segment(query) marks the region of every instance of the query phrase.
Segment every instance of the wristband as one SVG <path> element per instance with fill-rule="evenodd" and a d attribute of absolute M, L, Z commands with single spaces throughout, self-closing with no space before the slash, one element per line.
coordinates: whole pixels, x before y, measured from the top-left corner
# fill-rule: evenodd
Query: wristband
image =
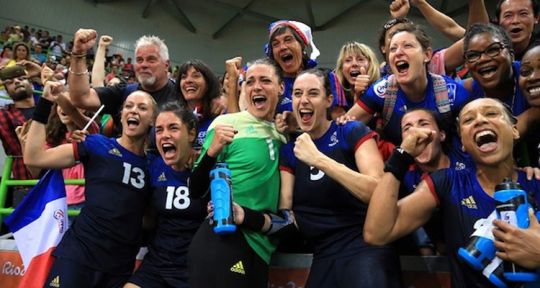
<path fill-rule="evenodd" d="M 412 156 L 400 147 L 396 147 L 393 152 L 389 158 L 386 162 L 384 168 L 384 172 L 389 172 L 393 174 L 397 180 L 401 181 L 404 177 L 410 165 L 414 164 L 414 157 Z"/>
<path fill-rule="evenodd" d="M 42 97 L 41 97 L 39 101 L 37 106 L 35 108 L 32 118 L 33 120 L 43 124 L 47 124 L 49 116 L 50 115 L 53 102 L 50 101 Z"/>
<path fill-rule="evenodd" d="M 85 52 L 79 54 L 71 52 L 70 55 L 75 58 L 85 58 L 87 55 L 87 53 Z"/>
<path fill-rule="evenodd" d="M 253 231 L 260 232 L 264 226 L 265 220 L 264 214 L 261 212 L 256 211 L 243 206 L 242 207 L 244 211 L 244 219 L 243 223 L 238 226 L 240 226 L 249 229 Z"/>

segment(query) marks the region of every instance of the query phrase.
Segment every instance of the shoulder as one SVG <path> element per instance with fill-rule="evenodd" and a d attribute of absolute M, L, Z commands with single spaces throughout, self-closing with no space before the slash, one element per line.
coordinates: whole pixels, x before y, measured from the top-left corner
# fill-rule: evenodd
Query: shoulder
<path fill-rule="evenodd" d="M 370 93 L 366 93 L 365 95 L 369 95 L 372 93 L 375 95 L 379 97 L 380 98 L 384 98 L 385 96 L 388 83 L 388 77 L 391 75 L 387 75 L 373 83 L 368 90 L 368 92 L 372 92 Z"/>

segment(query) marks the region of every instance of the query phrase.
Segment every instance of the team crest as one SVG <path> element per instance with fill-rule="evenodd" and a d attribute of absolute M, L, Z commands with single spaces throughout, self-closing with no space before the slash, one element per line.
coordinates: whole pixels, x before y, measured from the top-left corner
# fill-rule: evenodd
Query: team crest
<path fill-rule="evenodd" d="M 330 142 L 329 147 L 332 147 L 339 143 L 339 141 L 337 137 L 337 131 L 334 131 L 330 139 Z"/>
<path fill-rule="evenodd" d="M 451 105 L 452 103 L 453 105 L 456 96 L 456 92 L 457 88 L 456 84 L 451 83 L 447 83 L 448 95 L 448 99 Z"/>
<path fill-rule="evenodd" d="M 60 234 L 64 232 L 65 230 L 65 213 L 63 210 L 59 209 L 58 209 L 54 211 L 53 216 L 56 220 L 57 221 L 58 229 Z"/>
<path fill-rule="evenodd" d="M 114 148 L 108 151 L 108 153 L 112 155 L 119 156 L 117 157 L 122 157 L 122 155 L 120 151 L 116 148 Z"/>
<path fill-rule="evenodd" d="M 387 79 L 383 79 L 383 80 L 376 82 L 373 87 L 375 93 L 378 97 L 383 98 L 385 97 L 388 83 Z"/>

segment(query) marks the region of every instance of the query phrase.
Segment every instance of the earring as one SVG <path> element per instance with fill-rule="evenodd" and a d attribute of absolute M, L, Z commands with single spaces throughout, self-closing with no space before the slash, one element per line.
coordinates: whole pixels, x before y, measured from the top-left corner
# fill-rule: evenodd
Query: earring
<path fill-rule="evenodd" d="M 461 148 L 462 152 L 466 152 L 464 147 L 462 144 Z"/>

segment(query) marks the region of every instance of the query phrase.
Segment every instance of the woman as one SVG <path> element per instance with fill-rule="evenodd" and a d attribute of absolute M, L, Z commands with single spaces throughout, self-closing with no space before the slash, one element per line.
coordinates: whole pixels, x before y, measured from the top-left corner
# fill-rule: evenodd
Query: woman
<path fill-rule="evenodd" d="M 232 197 L 239 206 L 235 206 L 235 222 L 238 227 L 235 233 L 223 236 L 214 234 L 208 222 L 203 223 L 194 237 L 189 250 L 188 257 L 189 279 L 191 287 L 268 287 L 268 265 L 276 244 L 264 233 L 270 229 L 271 223 L 269 213 L 276 212 L 279 196 L 279 174 L 278 169 L 280 144 L 286 141 L 276 130 L 273 121 L 279 97 L 283 91 L 283 84 L 277 67 L 267 59 L 260 59 L 253 62 L 246 72 L 245 90 L 248 107 L 246 111 L 219 116 L 211 124 L 200 156 L 194 169 L 189 188 L 193 197 L 200 197 L 208 192 L 209 184 L 209 172 L 216 162 L 226 162 L 232 174 Z"/>
<path fill-rule="evenodd" d="M 406 110 L 421 107 L 436 111 L 441 115 L 447 128 L 451 126 L 450 122 L 465 103 L 469 101 L 471 97 L 468 92 L 461 85 L 450 78 L 428 73 L 427 65 L 432 57 L 431 41 L 425 32 L 417 26 L 406 22 L 400 29 L 396 30 L 392 36 L 388 50 L 388 62 L 393 72 L 392 76 L 388 75 L 371 85 L 366 92 L 347 113 L 366 123 L 371 119 L 373 114 L 380 113 L 382 120 L 381 134 L 382 138 L 396 144 L 400 143 L 400 119 Z"/>
<path fill-rule="evenodd" d="M 540 108 L 540 94 L 538 90 L 538 85 L 540 78 L 539 69 L 540 71 L 540 46 L 535 46 L 526 52 L 522 59 L 519 74 L 519 87 L 528 104 L 536 110 Z M 528 143 L 529 161 L 532 166 L 540 165 L 540 149 L 538 145 L 540 142 L 540 134 L 538 131 L 537 125 L 529 125 L 529 130 L 526 138 Z"/>
<path fill-rule="evenodd" d="M 345 92 L 347 103 L 346 110 L 350 109 L 358 99 L 363 94 L 370 84 L 374 82 L 380 78 L 379 66 L 379 62 L 371 48 L 364 44 L 356 42 L 348 42 L 342 46 L 336 64 L 335 72 Z"/>
<path fill-rule="evenodd" d="M 418 185 L 413 193 L 397 201 L 398 188 L 409 166 L 432 140 L 434 133 L 430 128 L 411 127 L 402 142 L 400 148 L 396 149 L 385 165 L 385 173 L 372 195 L 364 228 L 364 235 L 367 242 L 377 245 L 388 243 L 413 231 L 425 223 L 438 207 L 442 213 L 445 241 L 448 249 L 453 287 L 493 287 L 480 271 L 474 270 L 458 259 L 458 249 L 467 245 L 477 220 L 487 218 L 495 208 L 493 196 L 496 185 L 502 182 L 504 178 L 510 177 L 514 182 L 519 182 L 522 188 L 537 199 L 540 199 L 540 183 L 537 179 L 528 180 L 524 172 L 515 170 L 512 150 L 513 142 L 519 138 L 519 133 L 516 127 L 516 120 L 508 109 L 497 99 L 481 98 L 468 103 L 459 113 L 458 124 L 464 150 L 471 155 L 474 165 L 469 169 L 456 170 L 451 168 L 440 170 L 428 176 Z"/>
<path fill-rule="evenodd" d="M 7 62 L 6 67 L 12 66 L 24 60 L 31 61 L 30 52 L 28 45 L 22 42 L 20 42 L 13 45 L 13 51 L 12 55 L 11 60 Z"/>
<path fill-rule="evenodd" d="M 74 165 L 79 161 L 84 164 L 86 181 L 85 192 L 86 200 L 80 214 L 66 233 L 53 253 L 55 259 L 46 283 L 50 283 L 54 279 L 60 279 L 62 286 L 71 287 L 121 287 L 132 273 L 140 242 L 142 217 L 150 195 L 149 190 L 147 162 L 144 152 L 146 138 L 155 116 L 155 102 L 149 93 L 138 91 L 134 92 L 127 97 L 121 113 L 122 134 L 118 139 L 106 138 L 98 134 L 87 136 L 85 141 L 79 143 L 63 144 L 53 148 L 45 149 L 45 124 L 50 112 L 51 103 L 47 101 L 51 94 L 57 94 L 62 86 L 56 83 L 49 82 L 44 95 L 35 110 L 24 153 L 25 162 L 29 165 L 41 168 L 66 168 Z"/>
<path fill-rule="evenodd" d="M 198 121 L 198 126 L 197 137 L 193 147 L 197 150 L 200 150 L 204 141 L 208 127 L 216 115 L 221 114 L 211 110 L 217 105 L 212 105 L 213 101 L 220 97 L 220 85 L 216 76 L 206 64 L 199 60 L 190 60 L 182 64 L 179 69 L 179 75 L 176 82 L 179 95 L 182 102 L 192 111 L 197 115 Z"/>
<path fill-rule="evenodd" d="M 170 102 L 162 106 L 156 120 L 156 137 L 157 149 L 162 157 L 153 157 L 150 166 L 150 181 L 154 190 L 152 198 L 152 206 L 157 214 L 157 225 L 151 242 L 148 247 L 149 251 L 145 256 L 141 266 L 134 274 L 123 288 L 144 287 L 188 287 L 187 262 L 187 251 L 192 238 L 202 222 L 206 214 L 206 201 L 191 197 L 187 185 L 191 172 L 187 167 L 191 154 L 191 147 L 196 137 L 196 128 L 197 120 L 191 111 L 181 107 L 177 102 Z"/>
<path fill-rule="evenodd" d="M 360 122 L 350 122 L 338 126 L 335 122 L 328 120 L 328 109 L 331 105 L 333 96 L 330 92 L 329 80 L 322 71 L 312 69 L 301 72 L 295 81 L 293 92 L 293 113 L 303 133 L 294 143 L 290 143 L 283 147 L 281 158 L 282 163 L 280 168 L 282 181 L 281 190 L 280 209 L 293 209 L 299 230 L 314 248 L 313 261 L 306 287 L 401 287 L 398 259 L 393 248 L 368 246 L 363 239 L 362 229 L 367 209 L 367 204 L 382 172 L 383 163 L 374 138 L 376 134 Z"/>

